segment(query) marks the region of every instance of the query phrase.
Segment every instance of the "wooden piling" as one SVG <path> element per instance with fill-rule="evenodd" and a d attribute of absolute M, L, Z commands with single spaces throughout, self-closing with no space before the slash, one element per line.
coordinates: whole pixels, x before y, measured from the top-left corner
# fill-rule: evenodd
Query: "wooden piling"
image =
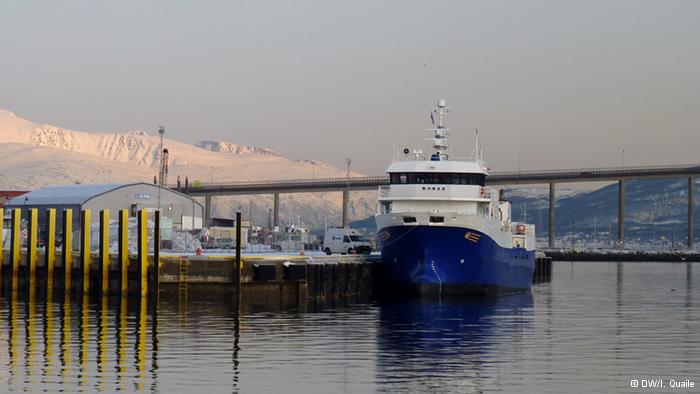
<path fill-rule="evenodd" d="M 55 252 L 56 226 L 56 211 L 53 207 L 46 210 L 45 235 L 45 245 L 44 270 L 49 284 L 53 284 L 56 256 Z M 48 291 L 52 291 L 52 286 L 48 286 Z"/>
<path fill-rule="evenodd" d="M 91 218 L 91 213 L 90 209 L 83 209 L 81 216 L 81 249 L 80 253 L 81 259 L 81 265 L 83 284 L 82 290 L 84 294 L 88 294 L 90 290 L 90 273 L 91 257 L 90 250 L 91 234 L 90 230 Z"/>
<path fill-rule="evenodd" d="M 147 295 L 148 288 L 147 273 L 148 265 L 147 246 L 147 212 L 145 209 L 141 209 L 138 213 L 137 245 L 138 273 L 140 293 L 142 297 Z"/>
<path fill-rule="evenodd" d="M 120 275 L 120 289 L 122 296 L 126 296 L 128 291 L 128 268 L 129 264 L 128 243 L 128 209 L 122 209 L 119 214 L 118 225 L 118 263 Z"/>
<path fill-rule="evenodd" d="M 100 280 L 101 284 L 100 291 L 103 296 L 109 294 L 109 270 L 110 266 L 109 245 L 109 209 L 104 209 L 100 211 L 100 229 L 99 227 L 100 235 L 100 247 L 99 251 L 100 261 Z"/>
<path fill-rule="evenodd" d="M 73 221 L 72 209 L 64 209 L 62 212 L 62 261 L 64 272 L 64 289 L 66 294 L 69 294 L 71 289 L 71 282 L 73 262 L 72 247 L 72 219 Z"/>

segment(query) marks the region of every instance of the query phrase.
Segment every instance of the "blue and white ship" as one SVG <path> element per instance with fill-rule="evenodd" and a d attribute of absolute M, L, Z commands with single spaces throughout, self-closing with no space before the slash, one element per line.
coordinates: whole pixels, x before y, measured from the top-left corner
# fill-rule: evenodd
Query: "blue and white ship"
<path fill-rule="evenodd" d="M 449 130 L 443 125 L 447 111 L 445 101 L 440 99 L 434 112 L 437 117 L 437 125 L 428 131 L 435 134 L 431 139 L 433 152 L 426 158 L 420 150 L 400 150 L 387 169 L 391 185 L 380 187 L 378 212 L 375 217 L 382 256 L 383 278 L 387 284 L 424 294 L 454 295 L 459 294 L 491 294 L 530 289 L 535 261 L 535 225 L 511 222 L 511 204 L 503 198 L 503 193 L 494 193 L 484 185 L 488 172 L 478 140 L 478 130 L 473 156 L 467 159 L 451 158 L 448 142 Z"/>

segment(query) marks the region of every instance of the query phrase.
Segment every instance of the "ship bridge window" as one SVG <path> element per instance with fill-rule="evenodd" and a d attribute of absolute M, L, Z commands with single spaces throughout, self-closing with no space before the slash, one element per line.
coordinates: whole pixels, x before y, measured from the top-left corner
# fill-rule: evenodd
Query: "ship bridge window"
<path fill-rule="evenodd" d="M 485 175 L 476 173 L 390 173 L 390 184 L 443 184 L 466 185 L 477 185 L 484 186 L 485 182 Z"/>
<path fill-rule="evenodd" d="M 416 217 L 412 216 L 403 216 L 403 222 L 406 223 L 415 223 L 417 222 Z"/>
<path fill-rule="evenodd" d="M 444 223 L 444 217 L 442 216 L 430 216 L 429 221 L 432 223 Z"/>

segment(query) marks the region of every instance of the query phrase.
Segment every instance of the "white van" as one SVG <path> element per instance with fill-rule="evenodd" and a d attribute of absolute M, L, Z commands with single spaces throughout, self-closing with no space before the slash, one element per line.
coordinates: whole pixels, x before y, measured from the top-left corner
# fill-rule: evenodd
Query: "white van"
<path fill-rule="evenodd" d="M 327 255 L 334 253 L 363 254 L 367 254 L 371 253 L 371 245 L 358 231 L 350 228 L 338 227 L 340 228 L 329 228 L 326 233 L 324 238 L 323 249 Z"/>

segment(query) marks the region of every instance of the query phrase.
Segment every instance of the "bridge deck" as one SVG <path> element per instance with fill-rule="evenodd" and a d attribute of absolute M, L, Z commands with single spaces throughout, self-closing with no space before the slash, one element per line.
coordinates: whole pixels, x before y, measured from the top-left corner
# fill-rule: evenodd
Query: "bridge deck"
<path fill-rule="evenodd" d="M 625 180 L 634 179 L 656 179 L 690 177 L 700 175 L 700 164 L 687 165 L 649 166 L 547 170 L 494 172 L 489 175 L 486 181 L 487 185 L 532 184 L 584 182 Z M 338 191 L 345 190 L 373 190 L 380 186 L 389 184 L 388 176 L 370 176 L 366 177 L 280 180 L 233 183 L 214 183 L 198 185 L 197 187 L 181 188 L 181 191 L 193 196 L 216 195 L 237 195 L 283 193 L 296 193 Z M 173 189 L 178 189 L 176 185 L 169 185 Z"/>

